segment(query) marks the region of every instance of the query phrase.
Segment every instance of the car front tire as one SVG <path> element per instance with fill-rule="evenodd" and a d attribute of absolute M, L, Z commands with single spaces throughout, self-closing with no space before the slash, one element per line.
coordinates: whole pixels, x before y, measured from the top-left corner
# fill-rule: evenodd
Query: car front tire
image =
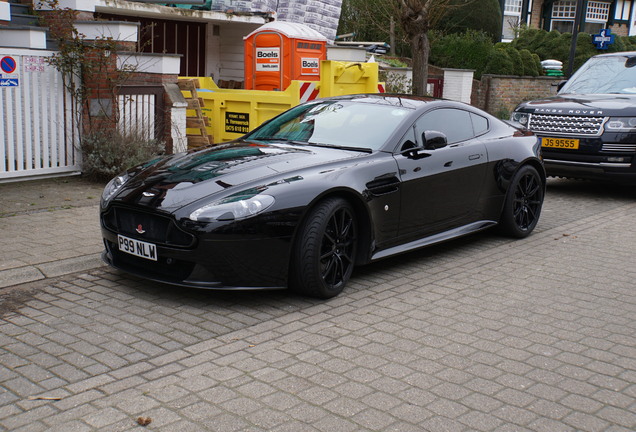
<path fill-rule="evenodd" d="M 311 210 L 300 232 L 294 248 L 294 255 L 292 259 L 292 272 L 291 277 L 292 287 L 301 294 L 325 299 L 333 297 L 342 292 L 352 273 L 355 260 L 357 237 L 357 223 L 353 207 L 345 199 L 333 197 L 320 202 Z"/>

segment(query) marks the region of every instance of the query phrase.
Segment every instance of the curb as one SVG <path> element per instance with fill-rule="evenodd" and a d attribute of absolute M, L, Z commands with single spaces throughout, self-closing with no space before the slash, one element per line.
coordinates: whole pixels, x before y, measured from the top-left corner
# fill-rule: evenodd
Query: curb
<path fill-rule="evenodd" d="M 0 271 L 0 288 L 2 288 L 64 275 L 81 271 L 85 271 L 107 265 L 101 260 L 101 252 L 80 257 L 69 258 L 51 262 L 14 268 Z"/>

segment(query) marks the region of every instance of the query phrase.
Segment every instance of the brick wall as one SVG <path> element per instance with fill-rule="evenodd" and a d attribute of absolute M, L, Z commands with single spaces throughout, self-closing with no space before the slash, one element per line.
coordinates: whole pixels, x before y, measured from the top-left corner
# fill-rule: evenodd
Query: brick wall
<path fill-rule="evenodd" d="M 501 118 L 508 118 L 510 114 L 519 102 L 530 100 L 556 95 L 556 85 L 563 79 L 550 77 L 526 77 L 495 75 L 484 74 L 480 80 L 474 80 L 471 100 L 471 104 L 485 110 L 491 114 Z"/>

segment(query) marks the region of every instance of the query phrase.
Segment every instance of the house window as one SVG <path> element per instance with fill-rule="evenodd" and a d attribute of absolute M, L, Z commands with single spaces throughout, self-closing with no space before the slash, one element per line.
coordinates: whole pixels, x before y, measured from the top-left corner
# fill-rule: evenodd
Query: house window
<path fill-rule="evenodd" d="M 601 22 L 606 23 L 608 19 L 609 15 L 610 3 L 597 2 L 589 1 L 586 14 L 586 22 Z"/>
<path fill-rule="evenodd" d="M 576 14 L 576 0 L 559 0 L 554 2 L 552 10 L 551 30 L 557 30 L 562 33 L 572 33 L 574 26 L 574 22 Z M 597 1 L 588 1 L 585 19 L 585 33 L 594 34 L 605 28 L 609 17 L 610 3 Z"/>
<path fill-rule="evenodd" d="M 503 21 L 503 28 L 502 41 L 509 41 L 515 38 L 516 34 L 516 31 L 520 24 L 521 11 L 522 7 L 522 0 L 505 0 L 504 12 Z"/>
<path fill-rule="evenodd" d="M 632 2 L 630 1 L 618 0 L 615 12 L 615 19 L 622 21 L 629 21 L 630 17 L 631 8 Z"/>
<path fill-rule="evenodd" d="M 508 15 L 520 15 L 521 13 L 522 4 L 522 0 L 506 0 L 505 2 L 504 13 Z"/>
<path fill-rule="evenodd" d="M 557 1 L 553 4 L 552 15 L 552 20 L 565 19 L 569 19 L 574 20 L 576 12 L 576 0 L 561 0 Z"/>

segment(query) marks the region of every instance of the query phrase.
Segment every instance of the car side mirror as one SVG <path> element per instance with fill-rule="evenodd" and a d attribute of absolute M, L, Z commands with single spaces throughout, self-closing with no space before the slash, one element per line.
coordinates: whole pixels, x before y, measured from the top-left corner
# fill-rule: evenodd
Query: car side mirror
<path fill-rule="evenodd" d="M 423 147 L 419 146 L 411 140 L 406 140 L 402 145 L 400 149 L 400 153 L 408 158 L 413 159 L 420 159 L 431 156 L 430 154 L 422 152 Z"/>
<path fill-rule="evenodd" d="M 447 136 L 443 133 L 438 131 L 429 130 L 422 133 L 422 140 L 425 149 L 430 150 L 438 149 L 447 146 L 448 142 Z"/>
<path fill-rule="evenodd" d="M 567 80 L 563 80 L 556 84 L 557 92 L 558 93 L 564 86 L 567 82 Z"/>

